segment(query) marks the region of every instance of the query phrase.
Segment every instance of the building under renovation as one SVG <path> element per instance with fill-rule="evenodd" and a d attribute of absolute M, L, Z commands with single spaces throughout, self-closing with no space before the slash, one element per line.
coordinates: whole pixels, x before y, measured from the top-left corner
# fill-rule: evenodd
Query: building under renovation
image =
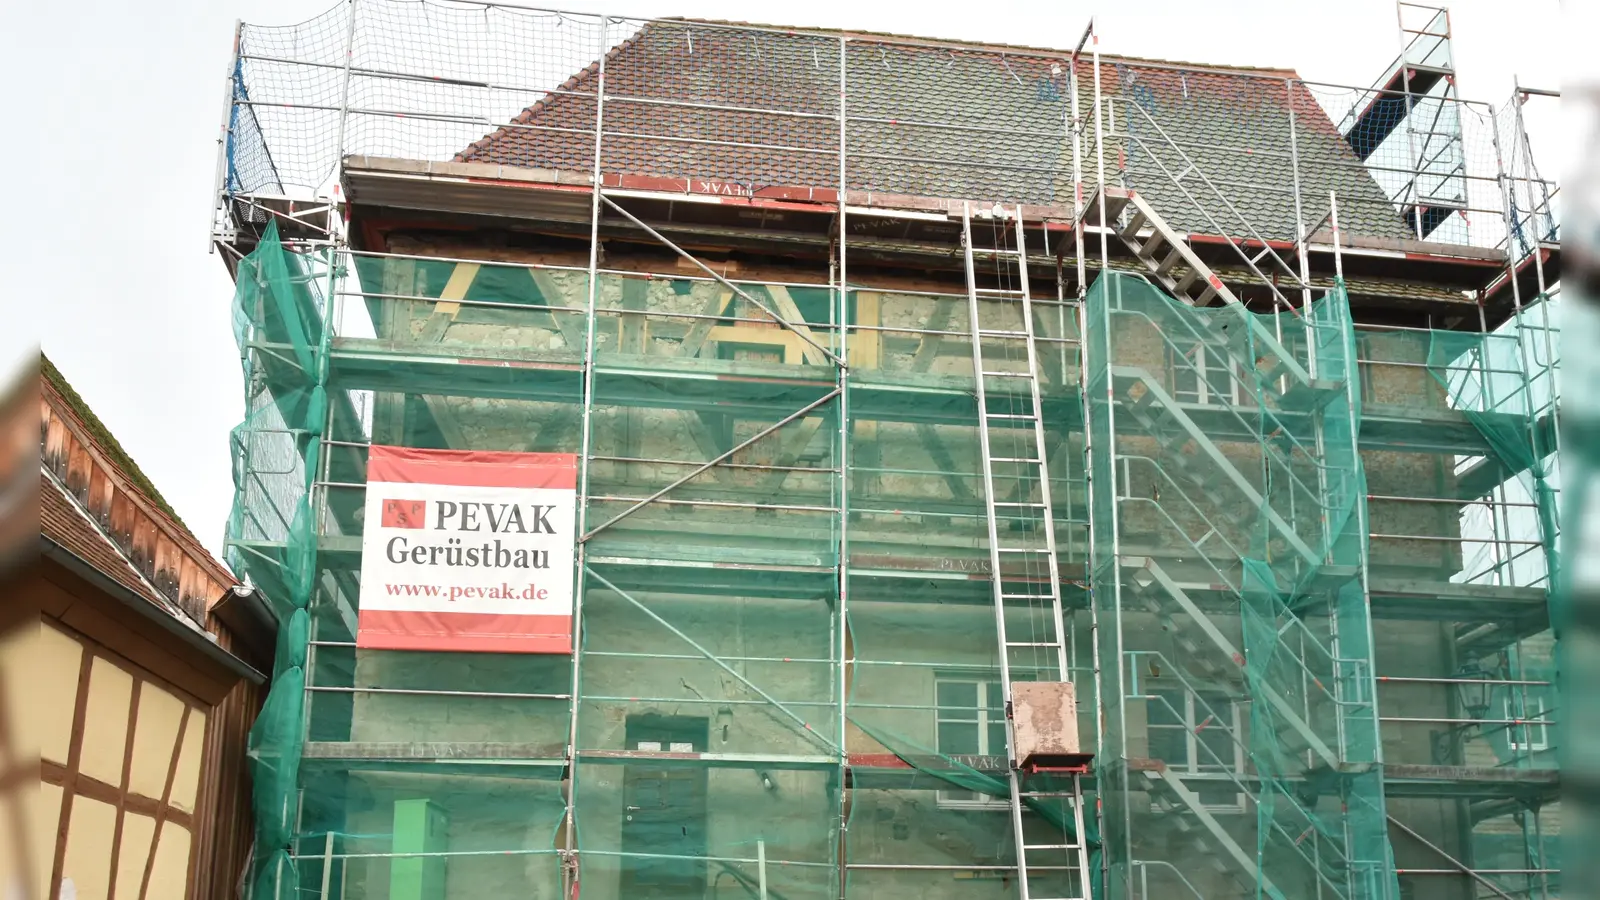
<path fill-rule="evenodd" d="M 1559 897 L 1558 644 L 1548 590 L 1556 571 L 1557 189 L 1532 160 L 1522 110 L 1550 92 L 1524 88 L 1499 105 L 1457 97 L 1447 11 L 1400 4 L 1401 55 L 1368 86 L 1318 85 L 1290 71 L 1112 56 L 1094 29 L 1042 39 L 1057 49 L 680 19 L 639 19 L 444 0 L 352 0 L 297 26 L 240 25 L 226 86 L 213 240 L 231 273 L 248 416 L 232 435 L 236 499 L 228 533 L 228 562 L 274 602 L 283 622 L 269 702 L 252 739 L 257 827 L 249 889 L 256 900 L 1007 898 L 1361 900 Z M 437 652 L 357 646 L 369 447 L 575 455 L 571 639 L 544 653 Z M 1137 54 L 1138 35 L 1105 35 L 1108 45 Z"/>

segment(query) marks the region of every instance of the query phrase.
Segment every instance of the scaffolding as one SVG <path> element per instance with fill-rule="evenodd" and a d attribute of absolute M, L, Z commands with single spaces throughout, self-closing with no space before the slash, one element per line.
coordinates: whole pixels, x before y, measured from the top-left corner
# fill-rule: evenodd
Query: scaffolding
<path fill-rule="evenodd" d="M 1559 233 L 1521 123 L 1522 90 L 1507 111 L 1424 91 L 1399 58 L 1400 85 L 1351 90 L 1283 76 L 1101 57 L 1093 24 L 1072 52 L 444 2 L 353 0 L 299 26 L 240 26 L 227 80 L 213 235 L 232 270 L 248 415 L 232 436 L 235 488 L 228 561 L 276 602 L 283 624 L 272 692 L 252 740 L 257 826 L 251 897 L 852 897 L 1559 897 L 1556 659 L 1547 588 L 1556 577 Z M 576 452 L 580 462 L 572 656 L 373 652 L 354 646 L 367 446 Z M 1019 780 L 1010 723 L 1015 682 L 1074 682 L 1091 772 Z M 1450 170 L 1395 145 L 1417 110 L 1458 123 Z"/>

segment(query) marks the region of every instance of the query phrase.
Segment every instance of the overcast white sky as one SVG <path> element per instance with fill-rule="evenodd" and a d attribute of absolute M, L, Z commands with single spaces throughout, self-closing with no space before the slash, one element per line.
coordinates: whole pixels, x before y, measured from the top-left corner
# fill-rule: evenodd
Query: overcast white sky
<path fill-rule="evenodd" d="M 227 435 L 243 414 L 240 371 L 229 325 L 230 281 L 220 260 L 208 253 L 207 232 L 218 127 L 234 21 L 287 25 L 331 7 L 333 0 L 175 0 L 136 3 L 92 0 L 70 4 L 12 4 L 0 40 L 0 68 L 4 69 L 5 124 L 0 134 L 10 204 L 0 223 L 10 267 L 0 292 L 8 311 L 0 330 L 0 362 L 20 357 L 36 339 L 206 545 L 219 552 L 231 495 Z M 1098 11 L 1103 52 L 1204 62 L 1294 68 L 1309 80 L 1367 85 L 1398 52 L 1394 3 L 1387 0 L 1308 3 L 1301 0 L 1141 0 L 1137 2 L 848 2 L 821 0 L 792 4 L 697 0 L 634 0 L 604 5 L 568 0 L 550 6 L 636 15 L 679 15 L 907 33 L 1069 48 Z M 1596 3 L 1568 4 L 1565 14 L 1554 0 L 1468 0 L 1451 4 L 1462 96 L 1503 104 L 1517 74 L 1525 86 L 1560 87 L 1562 59 L 1593 58 L 1577 41 L 1596 34 Z M 1561 142 L 1555 112 L 1529 109 L 1536 150 L 1547 173 L 1559 172 L 1572 154 Z"/>

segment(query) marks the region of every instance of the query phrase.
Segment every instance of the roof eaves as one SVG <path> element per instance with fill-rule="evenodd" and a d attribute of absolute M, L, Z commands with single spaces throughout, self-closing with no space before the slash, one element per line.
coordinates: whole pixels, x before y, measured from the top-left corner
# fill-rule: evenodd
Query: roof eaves
<path fill-rule="evenodd" d="M 238 676 L 258 685 L 266 683 L 266 676 L 251 665 L 217 644 L 214 637 L 205 631 L 193 628 L 189 621 L 173 617 L 149 602 L 149 598 L 99 569 L 67 546 L 49 535 L 40 535 L 40 546 L 43 556 L 59 564 L 121 603 L 142 618 L 154 623 L 186 645 Z"/>
<path fill-rule="evenodd" d="M 161 592 L 141 571 L 52 471 L 42 466 L 41 473 L 46 489 L 70 511 L 80 539 L 91 542 L 102 552 L 109 551 L 110 557 L 118 563 L 116 572 L 102 571 L 105 576 L 117 581 L 175 618 L 198 630 L 204 630 L 185 611 L 163 596 Z M 66 548 L 73 538 L 63 530 L 52 527 L 51 522 L 47 519 L 41 522 L 43 536 Z M 86 546 L 78 549 L 88 552 Z M 82 558 L 82 553 L 74 552 Z"/>

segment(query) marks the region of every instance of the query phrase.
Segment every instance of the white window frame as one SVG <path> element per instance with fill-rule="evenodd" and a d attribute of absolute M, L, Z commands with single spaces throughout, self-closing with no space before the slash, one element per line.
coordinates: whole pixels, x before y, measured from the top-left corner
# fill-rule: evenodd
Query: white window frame
<path fill-rule="evenodd" d="M 970 684 L 975 686 L 975 695 L 978 702 L 976 721 L 980 755 L 993 755 L 1007 760 L 1009 751 L 1005 746 L 997 748 L 989 747 L 989 727 L 996 721 L 1004 724 L 1004 707 L 990 709 L 987 702 L 989 685 L 1000 685 L 1000 679 L 992 677 L 976 677 L 969 675 L 936 675 L 933 688 L 934 716 L 934 747 L 940 754 L 950 754 L 946 749 L 938 745 L 939 725 L 947 721 L 969 723 L 969 719 L 947 719 L 939 703 L 939 686 L 945 684 Z M 941 809 L 1010 810 L 1009 798 L 994 797 L 957 789 L 936 791 L 936 806 Z"/>
<path fill-rule="evenodd" d="M 1176 730 L 1181 728 L 1185 735 L 1185 760 L 1181 762 L 1165 761 L 1169 769 L 1179 774 L 1187 782 L 1191 777 L 1198 781 L 1219 782 L 1217 766 L 1200 752 L 1200 738 L 1196 731 L 1199 726 L 1199 712 L 1194 691 L 1180 684 L 1169 690 L 1161 690 L 1162 686 L 1148 688 L 1151 694 L 1161 693 L 1171 699 L 1180 692 L 1183 699 L 1181 711 L 1182 724 L 1146 724 L 1147 729 Z M 1230 721 L 1224 725 L 1235 738 L 1228 743 L 1232 749 L 1232 774 L 1242 776 L 1246 773 L 1245 752 L 1238 737 L 1242 734 L 1242 701 L 1227 700 Z M 1243 792 L 1236 794 L 1233 803 L 1204 803 L 1205 808 L 1210 812 L 1235 813 L 1245 811 Z M 1213 708 L 1221 703 L 1212 703 Z"/>
<path fill-rule="evenodd" d="M 1523 697 L 1522 733 L 1528 737 L 1520 742 L 1516 737 L 1520 726 L 1506 724 L 1509 748 L 1514 752 L 1532 754 L 1550 750 L 1548 710 L 1544 697 L 1531 692 Z M 1508 692 L 1502 702 L 1503 718 L 1509 720 L 1519 718 L 1515 713 L 1512 695 Z"/>
<path fill-rule="evenodd" d="M 1181 403 L 1212 406 L 1241 406 L 1254 405 L 1255 399 L 1243 397 L 1244 388 L 1237 373 L 1237 364 L 1228 356 L 1201 343 L 1196 343 L 1191 350 L 1182 353 L 1188 360 L 1197 380 L 1194 391 L 1181 389 L 1177 383 L 1178 367 L 1173 359 L 1168 361 L 1168 366 L 1173 375 L 1172 392 L 1173 399 Z M 1226 373 L 1228 388 L 1226 396 L 1209 382 L 1209 375 Z M 1178 352 L 1169 347 L 1168 354 Z"/>

